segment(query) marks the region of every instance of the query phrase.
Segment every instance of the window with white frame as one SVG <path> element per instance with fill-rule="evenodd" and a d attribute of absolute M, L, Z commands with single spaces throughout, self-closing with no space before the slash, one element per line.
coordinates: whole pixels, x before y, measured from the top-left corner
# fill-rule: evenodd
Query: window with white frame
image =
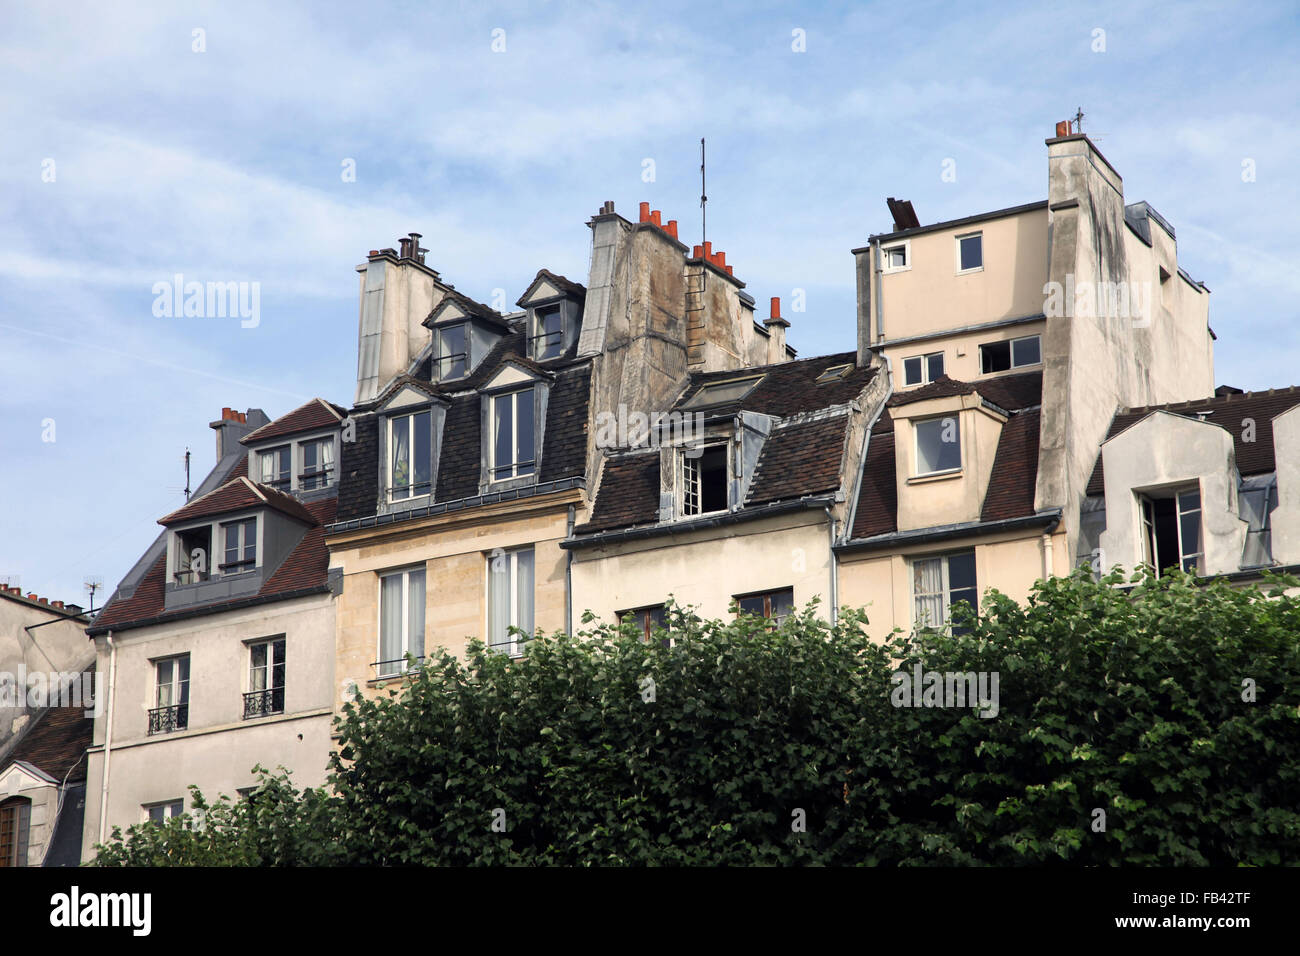
<path fill-rule="evenodd" d="M 424 658 L 426 583 L 425 568 L 415 568 L 385 574 L 380 576 L 380 633 L 379 660 L 376 665 L 377 676 L 382 677 L 404 673 L 409 667 L 407 656 L 414 658 L 417 663 Z"/>
<path fill-rule="evenodd" d="M 904 385 L 910 386 L 930 383 L 944 374 L 944 352 L 932 353 L 905 358 L 903 362 L 904 372 Z"/>
<path fill-rule="evenodd" d="M 334 469 L 334 440 L 332 436 L 323 438 L 304 441 L 299 446 L 302 464 L 302 471 L 299 477 L 301 491 L 305 491 L 328 487 L 332 480 Z"/>
<path fill-rule="evenodd" d="M 269 485 L 285 492 L 289 492 L 291 487 L 291 466 L 292 450 L 290 445 L 286 445 L 260 452 L 259 456 L 260 470 L 259 480 L 263 484 Z"/>
<path fill-rule="evenodd" d="M 728 487 L 729 483 L 728 444 L 712 444 L 705 446 L 702 450 L 685 448 L 678 454 L 681 465 L 681 515 L 686 516 L 697 516 L 727 510 L 729 503 Z"/>
<path fill-rule="evenodd" d="M 404 415 L 396 415 L 388 418 L 389 499 L 395 501 L 430 495 L 432 491 L 431 412 L 427 410 Z"/>
<path fill-rule="evenodd" d="M 223 561 L 219 568 L 222 574 L 234 574 L 252 570 L 256 567 L 257 527 L 257 518 L 250 518 L 221 524 L 224 546 Z"/>
<path fill-rule="evenodd" d="M 534 389 L 530 387 L 493 397 L 491 401 L 491 419 L 492 439 L 489 449 L 490 458 L 489 473 L 492 481 L 500 481 L 534 474 L 536 466 L 535 456 Z"/>
<path fill-rule="evenodd" d="M 973 610 L 978 610 L 978 591 L 976 577 L 975 551 L 971 549 L 949 554 L 912 560 L 913 623 L 916 628 L 945 627 L 950 621 L 953 604 L 964 602 Z M 953 629 L 958 633 L 970 630 L 964 627 Z"/>
<path fill-rule="evenodd" d="M 515 627 L 526 636 L 531 636 L 534 628 L 535 573 L 533 548 L 527 548 L 507 552 L 496 551 L 487 556 L 488 582 L 488 645 L 490 650 L 518 657 L 522 652 L 522 637 L 510 631 Z"/>
<path fill-rule="evenodd" d="M 957 252 L 957 273 L 975 272 L 983 268 L 982 242 L 982 233 L 965 234 L 956 238 Z"/>
<path fill-rule="evenodd" d="M 1148 493 L 1141 496 L 1143 561 L 1155 569 L 1157 574 L 1168 568 L 1180 568 L 1195 575 L 1202 570 L 1204 559 L 1200 492 L 1198 486 L 1159 493 Z"/>
<path fill-rule="evenodd" d="M 183 800 L 179 799 L 152 804 L 142 806 L 147 823 L 159 826 L 167 820 L 182 815 L 184 806 Z"/>
<path fill-rule="evenodd" d="M 916 474 L 920 476 L 959 470 L 962 466 L 959 420 L 955 414 L 945 417 L 916 422 L 914 426 L 916 450 Z"/>
<path fill-rule="evenodd" d="M 190 679 L 190 654 L 154 660 L 154 684 L 153 707 L 149 709 L 148 734 L 165 733 L 187 729 Z"/>
<path fill-rule="evenodd" d="M 536 309 L 535 314 L 534 347 L 533 354 L 536 359 L 541 360 L 558 357 L 563 349 L 564 309 L 562 304 L 557 304 Z"/>
<path fill-rule="evenodd" d="M 286 657 L 286 641 L 283 637 L 249 643 L 249 690 L 244 696 L 244 719 L 249 719 L 283 713 L 284 705 Z"/>
<path fill-rule="evenodd" d="M 901 271 L 910 268 L 910 243 L 905 242 L 887 246 L 882 246 L 881 250 L 882 272 L 887 273 Z"/>
<path fill-rule="evenodd" d="M 1041 343 L 1039 334 L 1004 341 L 982 344 L 980 347 L 981 371 L 984 375 L 1026 366 L 1041 364 Z"/>
<path fill-rule="evenodd" d="M 458 379 L 466 375 L 468 368 L 468 323 L 460 323 L 438 327 L 437 332 L 438 348 L 434 371 L 435 381 L 446 381 Z"/>

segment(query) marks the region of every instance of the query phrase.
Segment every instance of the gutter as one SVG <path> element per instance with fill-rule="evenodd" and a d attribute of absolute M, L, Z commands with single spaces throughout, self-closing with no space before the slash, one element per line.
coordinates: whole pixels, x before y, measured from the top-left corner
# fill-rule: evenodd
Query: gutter
<path fill-rule="evenodd" d="M 103 844 L 106 840 L 107 808 L 115 702 L 116 646 L 110 629 L 107 635 L 107 641 L 110 651 L 110 663 L 108 687 L 109 698 L 106 714 L 106 726 L 104 748 L 104 762 L 100 801 L 99 843 Z"/>
<path fill-rule="evenodd" d="M 877 334 L 877 344 L 884 343 L 883 306 L 883 297 L 882 282 L 883 272 L 880 254 L 880 240 L 872 240 L 871 247 L 873 251 L 875 280 L 875 291 L 874 302 L 876 314 Z"/>
<path fill-rule="evenodd" d="M 780 502 L 759 508 L 744 509 L 686 522 L 678 522 L 596 533 L 578 537 L 571 537 L 560 542 L 559 546 L 565 550 L 574 551 L 607 544 L 669 536 L 696 531 L 725 527 L 765 517 L 807 510 L 827 508 L 834 504 L 834 495 L 821 495 Z"/>
<path fill-rule="evenodd" d="M 87 635 L 93 638 L 105 633 L 111 634 L 113 629 L 120 631 L 214 614 L 243 609 L 255 606 L 332 592 L 328 583 L 269 595 L 256 595 L 248 598 L 206 606 L 200 606 L 169 612 L 149 618 L 127 621 L 101 627 L 87 628 Z"/>
<path fill-rule="evenodd" d="M 924 544 L 978 535 L 1046 526 L 1045 534 L 1050 534 L 1059 524 L 1061 517 L 1060 508 L 1027 516 L 988 522 L 978 521 L 903 532 L 896 532 L 850 541 L 838 546 L 835 550 L 845 554 L 890 549 L 901 545 Z"/>
<path fill-rule="evenodd" d="M 832 513 L 832 505 L 828 503 L 825 507 L 825 511 L 828 521 L 828 529 L 830 552 L 829 609 L 830 623 L 833 625 L 837 623 L 838 611 L 838 558 L 835 550 L 836 528 L 836 521 Z"/>

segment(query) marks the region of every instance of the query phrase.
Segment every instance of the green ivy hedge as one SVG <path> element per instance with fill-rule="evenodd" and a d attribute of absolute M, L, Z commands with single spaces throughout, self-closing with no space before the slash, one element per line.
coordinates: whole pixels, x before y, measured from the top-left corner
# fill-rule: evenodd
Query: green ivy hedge
<path fill-rule="evenodd" d="M 339 751 L 332 760 L 331 792 L 296 792 L 283 775 L 269 776 L 252 803 L 222 801 L 157 827 L 137 827 L 100 848 L 101 865 L 216 864 L 639 865 L 798 864 L 857 865 L 1271 865 L 1300 862 L 1300 602 L 1281 592 L 1200 583 L 1184 575 L 1096 581 L 1084 573 L 1040 583 L 1024 606 L 992 591 L 967 634 L 927 633 L 919 643 L 898 633 L 884 646 L 866 637 L 864 614 L 845 610 L 833 626 L 808 607 L 775 629 L 754 618 L 704 622 L 671 608 L 673 646 L 641 642 L 633 627 L 597 626 L 586 632 L 531 640 L 525 658 L 512 662 L 475 643 L 464 660 L 437 652 L 413 678 L 344 707 Z M 899 706 L 900 672 L 912 675 L 997 674 L 997 715 L 968 706 Z"/>

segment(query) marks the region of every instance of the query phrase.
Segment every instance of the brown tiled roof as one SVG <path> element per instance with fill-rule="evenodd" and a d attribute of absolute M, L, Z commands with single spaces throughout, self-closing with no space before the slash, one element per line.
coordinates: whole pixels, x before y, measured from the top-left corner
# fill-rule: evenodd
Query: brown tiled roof
<path fill-rule="evenodd" d="M 849 416 L 845 413 L 822 418 L 788 424 L 774 428 L 764 443 L 746 505 L 753 505 L 801 497 L 834 490 L 839 487 L 845 439 Z"/>
<path fill-rule="evenodd" d="M 891 397 L 888 404 L 893 408 L 933 398 L 978 393 L 988 401 L 1007 411 L 1012 411 L 1040 404 L 1042 389 L 1042 371 L 1035 371 L 970 382 L 953 379 L 945 375 L 923 386 L 896 393 Z"/>
<path fill-rule="evenodd" d="M 450 290 L 431 311 L 424 321 L 427 324 L 444 304 L 456 304 L 466 314 L 505 331 L 509 330 L 508 321 L 500 313 L 483 303 L 479 302 L 464 294 L 454 290 Z"/>
<path fill-rule="evenodd" d="M 1011 416 L 1003 426 L 992 470 L 991 479 L 982 508 L 981 521 L 993 521 L 1029 516 L 1034 513 L 1041 416 L 1039 409 L 1030 409 Z"/>
<path fill-rule="evenodd" d="M 311 401 L 245 435 L 240 441 L 243 444 L 259 443 L 265 440 L 293 435 L 335 426 L 347 415 L 347 409 L 319 398 L 313 398 Z"/>
<path fill-rule="evenodd" d="M 679 409 L 705 385 L 731 379 L 762 375 L 762 380 L 742 401 L 725 404 L 722 409 L 738 408 L 779 417 L 786 417 L 835 405 L 845 404 L 857 397 L 876 374 L 876 368 L 856 368 L 856 352 L 847 352 L 739 370 L 691 374 L 689 386 L 675 407 Z M 838 365 L 853 366 L 845 377 L 819 384 L 815 381 L 825 370 Z"/>
<path fill-rule="evenodd" d="M 528 287 L 520 298 L 520 304 L 538 281 L 545 279 L 565 293 L 580 298 L 585 297 L 587 290 L 581 283 L 575 282 L 562 275 L 553 273 L 544 268 L 539 270 L 534 279 L 530 282 Z"/>
<path fill-rule="evenodd" d="M 269 486 L 254 482 L 246 477 L 239 477 L 228 481 L 218 488 L 190 502 L 183 507 L 160 519 L 158 523 L 165 526 L 206 517 L 211 517 L 247 508 L 268 506 L 310 524 L 313 518 L 303 504 L 293 497 Z"/>
<path fill-rule="evenodd" d="M 1232 393 L 1200 400 L 1130 409 L 1114 416 L 1107 434 L 1108 440 L 1157 410 L 1163 410 L 1195 418 L 1198 412 L 1209 412 L 1207 421 L 1225 428 L 1233 438 L 1237 469 L 1242 476 L 1270 473 L 1276 469 L 1272 424 L 1272 419 L 1300 403 L 1300 388 L 1293 387 L 1265 392 Z M 1104 494 L 1104 476 L 1100 450 L 1086 492 L 1089 496 Z M 1247 429 L 1244 419 L 1254 420 L 1254 441 L 1246 441 Z"/>
<path fill-rule="evenodd" d="M 862 538 L 896 531 L 897 493 L 895 477 L 895 440 L 888 414 L 883 414 L 873 430 L 869 441 L 852 533 L 852 538 Z"/>
<path fill-rule="evenodd" d="M 50 708 L 40 713 L 9 756 L 5 768 L 17 761 L 25 761 L 61 783 L 66 776 L 70 783 L 84 781 L 87 775 L 84 754 L 93 741 L 94 720 L 85 716 L 86 706 Z M 93 667 L 85 673 L 94 674 Z"/>
<path fill-rule="evenodd" d="M 658 520 L 660 485 L 659 452 L 655 450 L 611 457 L 606 459 L 603 466 L 599 492 L 589 522 L 574 529 L 578 533 L 586 533 L 653 523 Z"/>
<path fill-rule="evenodd" d="M 251 598 L 268 599 L 326 585 L 328 576 L 328 552 L 325 545 L 323 525 L 332 522 L 336 516 L 337 498 L 331 497 L 298 505 L 312 526 L 294 549 L 255 595 L 248 595 L 229 601 L 207 603 L 168 613 L 165 607 L 166 554 L 160 555 L 146 573 L 130 598 L 114 601 L 104 608 L 96 618 L 91 631 L 98 633 L 111 628 L 115 630 L 157 619 L 170 620 L 244 604 Z"/>

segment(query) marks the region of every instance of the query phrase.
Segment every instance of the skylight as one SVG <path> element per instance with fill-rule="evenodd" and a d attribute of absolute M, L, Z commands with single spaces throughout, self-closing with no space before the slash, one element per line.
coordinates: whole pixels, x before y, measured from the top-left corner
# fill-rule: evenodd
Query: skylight
<path fill-rule="evenodd" d="M 751 392 L 761 380 L 762 376 L 745 378 L 709 384 L 702 387 L 689 399 L 683 404 L 682 408 L 699 408 L 742 400 Z"/>

